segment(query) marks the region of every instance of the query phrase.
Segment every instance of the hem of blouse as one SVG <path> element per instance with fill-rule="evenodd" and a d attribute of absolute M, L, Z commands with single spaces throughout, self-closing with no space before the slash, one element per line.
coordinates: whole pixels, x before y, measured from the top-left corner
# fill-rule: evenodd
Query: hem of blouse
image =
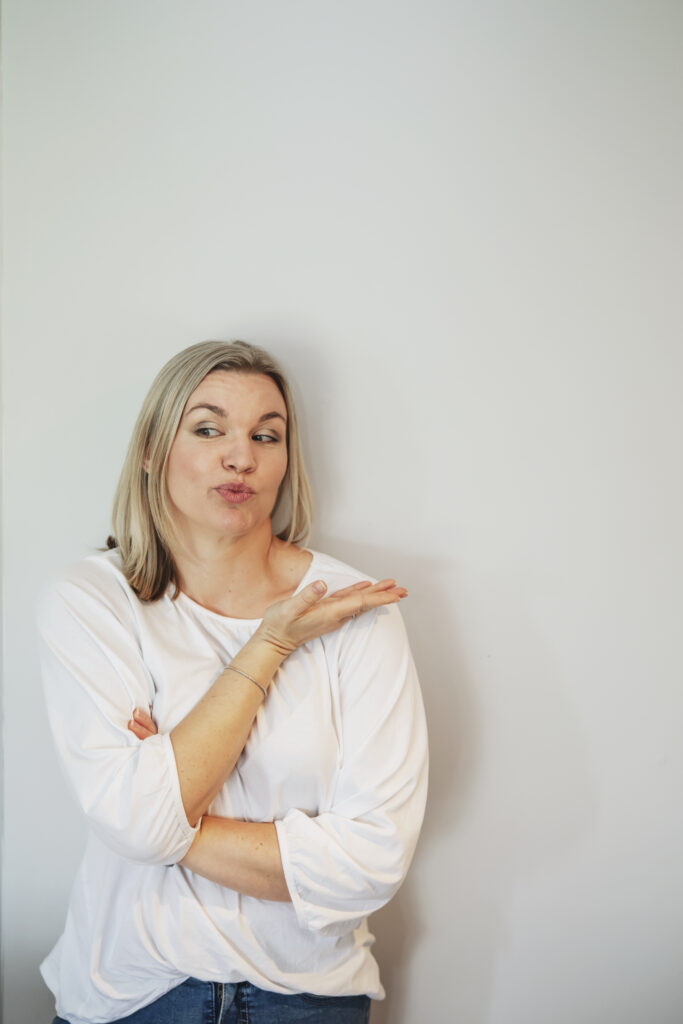
<path fill-rule="evenodd" d="M 177 765 L 169 733 L 162 735 L 163 748 L 166 756 L 167 767 L 171 785 L 173 802 L 177 821 L 181 830 L 183 842 L 187 844 L 178 855 L 172 863 L 176 863 L 184 857 L 201 825 L 201 819 L 194 827 L 189 824 L 183 803 L 178 775 Z"/>
<path fill-rule="evenodd" d="M 300 926 L 308 931 L 338 938 L 352 935 L 360 923 L 368 917 L 367 912 L 355 915 L 352 922 L 345 920 L 326 920 L 324 911 L 315 905 L 308 902 L 302 895 L 297 885 L 295 868 L 288 841 L 287 819 L 305 813 L 293 808 L 284 818 L 276 820 L 275 825 L 285 879 L 297 920 Z"/>
<path fill-rule="evenodd" d="M 59 985 L 59 970 L 55 960 L 55 955 L 57 951 L 57 944 L 44 959 L 39 966 L 39 971 L 46 986 L 57 1000 L 58 989 Z"/>
<path fill-rule="evenodd" d="M 307 930 L 312 930 L 309 916 L 306 911 L 305 902 L 300 894 L 296 883 L 295 872 L 290 856 L 287 839 L 287 830 L 284 818 L 274 821 L 285 880 L 299 925 Z"/>

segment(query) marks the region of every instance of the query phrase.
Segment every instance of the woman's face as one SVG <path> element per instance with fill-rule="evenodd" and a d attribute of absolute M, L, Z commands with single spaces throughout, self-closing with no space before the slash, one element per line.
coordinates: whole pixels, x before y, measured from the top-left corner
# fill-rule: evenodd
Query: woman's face
<path fill-rule="evenodd" d="M 287 414 L 285 402 L 273 380 L 266 375 L 220 370 L 208 374 L 188 399 L 168 458 L 166 481 L 169 503 L 176 528 L 185 542 L 213 536 L 244 536 L 269 521 L 287 466 Z"/>

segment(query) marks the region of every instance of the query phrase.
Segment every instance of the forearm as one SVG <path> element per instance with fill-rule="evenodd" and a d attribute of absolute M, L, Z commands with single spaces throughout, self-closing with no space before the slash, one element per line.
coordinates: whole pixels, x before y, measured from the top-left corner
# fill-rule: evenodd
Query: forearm
<path fill-rule="evenodd" d="M 258 709 L 263 700 L 263 692 L 253 682 L 236 672 L 227 669 L 218 678 L 202 699 L 170 733 L 177 768 L 182 800 L 190 824 L 194 826 L 204 813 L 231 772 L 245 745 Z M 284 659 L 284 655 L 255 634 L 233 659 L 233 664 L 255 678 L 267 690 L 277 670 Z"/>
<path fill-rule="evenodd" d="M 204 697 L 170 734 L 176 762 L 183 805 L 189 822 L 193 827 L 199 821 L 231 772 L 245 744 L 263 696 L 261 689 L 239 673 L 225 670 Z M 266 610 L 263 621 L 254 635 L 233 659 L 233 664 L 255 679 L 266 689 L 284 659 L 303 643 L 337 629 L 352 616 L 400 600 L 407 592 L 394 584 L 392 579 L 373 584 L 363 581 L 338 591 L 321 601 L 326 585 L 319 580 L 285 601 L 277 602 Z M 150 718 L 139 730 L 133 721 L 131 728 L 140 739 L 155 732 Z"/>
<path fill-rule="evenodd" d="M 273 823 L 246 822 L 205 815 L 191 848 L 181 863 L 184 867 L 210 880 L 248 896 L 273 901 L 291 901 L 285 880 L 275 826 Z"/>

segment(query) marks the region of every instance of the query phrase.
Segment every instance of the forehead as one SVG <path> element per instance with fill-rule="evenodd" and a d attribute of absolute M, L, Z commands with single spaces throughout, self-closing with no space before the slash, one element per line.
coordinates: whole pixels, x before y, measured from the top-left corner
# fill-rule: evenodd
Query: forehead
<path fill-rule="evenodd" d="M 223 408 L 228 416 L 232 409 L 264 405 L 268 408 L 260 411 L 276 411 L 286 416 L 286 404 L 275 382 L 265 374 L 235 371 L 215 370 L 206 375 L 188 399 L 185 408 L 187 411 L 199 402 L 206 402 Z"/>

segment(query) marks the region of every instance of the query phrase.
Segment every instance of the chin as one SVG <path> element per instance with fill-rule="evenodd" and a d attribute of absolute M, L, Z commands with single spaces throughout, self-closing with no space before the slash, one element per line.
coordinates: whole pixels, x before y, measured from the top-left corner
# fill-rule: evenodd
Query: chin
<path fill-rule="evenodd" d="M 236 536 L 243 536 L 247 534 L 261 530 L 266 522 L 270 523 L 269 516 L 267 520 L 263 519 L 255 520 L 251 517 L 242 516 L 237 512 L 233 512 L 227 516 L 222 517 L 221 525 L 219 527 L 220 532 L 224 534 L 232 534 Z"/>

